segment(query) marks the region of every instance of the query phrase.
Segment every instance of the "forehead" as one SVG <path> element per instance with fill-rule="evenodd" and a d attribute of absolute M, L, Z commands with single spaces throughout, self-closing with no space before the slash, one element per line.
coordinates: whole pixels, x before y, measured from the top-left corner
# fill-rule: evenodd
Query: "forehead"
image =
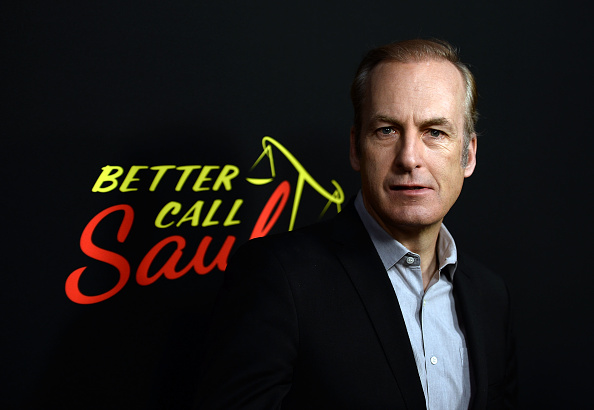
<path fill-rule="evenodd" d="M 404 63 L 396 62 L 382 62 L 371 71 L 371 76 L 368 85 L 368 102 L 366 107 L 371 115 L 379 114 L 400 117 L 406 117 L 411 115 L 420 120 L 424 118 L 444 117 L 456 122 L 463 119 L 465 104 L 465 90 L 464 81 L 461 73 L 451 62 L 443 60 L 429 60 L 417 62 Z"/>

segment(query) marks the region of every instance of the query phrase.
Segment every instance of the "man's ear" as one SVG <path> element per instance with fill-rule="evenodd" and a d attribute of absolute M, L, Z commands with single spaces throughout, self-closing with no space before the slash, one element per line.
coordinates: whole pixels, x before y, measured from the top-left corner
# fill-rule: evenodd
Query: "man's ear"
<path fill-rule="evenodd" d="M 357 146 L 356 131 L 353 125 L 350 131 L 350 162 L 353 169 L 358 172 L 360 171 L 360 164 L 359 151 Z"/>
<path fill-rule="evenodd" d="M 464 170 L 464 178 L 470 177 L 473 173 L 476 166 L 477 146 L 477 138 L 475 133 L 473 133 L 470 140 L 468 150 L 468 159 L 467 164 Z"/>

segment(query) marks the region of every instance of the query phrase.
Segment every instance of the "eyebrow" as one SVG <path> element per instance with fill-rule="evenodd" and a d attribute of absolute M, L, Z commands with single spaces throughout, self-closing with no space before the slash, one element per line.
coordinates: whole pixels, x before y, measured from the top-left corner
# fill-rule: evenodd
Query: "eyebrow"
<path fill-rule="evenodd" d="M 451 127 L 452 125 L 451 121 L 448 119 L 444 117 L 437 117 L 439 118 L 434 118 L 423 121 L 420 125 L 420 128 L 424 128 L 437 125 L 442 126 Z"/>

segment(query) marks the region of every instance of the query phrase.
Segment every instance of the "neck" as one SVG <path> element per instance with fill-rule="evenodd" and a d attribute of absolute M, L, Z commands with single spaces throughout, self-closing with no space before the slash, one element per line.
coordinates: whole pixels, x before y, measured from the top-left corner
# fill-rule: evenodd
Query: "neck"
<path fill-rule="evenodd" d="M 424 289 L 427 289 L 432 278 L 435 274 L 438 268 L 437 253 L 437 242 L 441 226 L 441 222 L 427 227 L 410 229 L 394 229 L 386 230 L 390 235 L 408 249 L 413 252 L 419 255 L 421 260 L 421 267 Z"/>
<path fill-rule="evenodd" d="M 419 226 L 395 225 L 388 225 L 376 214 L 363 197 L 363 204 L 367 211 L 387 233 L 409 250 L 419 255 L 421 259 L 421 267 L 424 289 L 427 289 L 438 268 L 437 253 L 437 242 L 441 228 L 443 218 L 436 222 L 429 225 Z"/>

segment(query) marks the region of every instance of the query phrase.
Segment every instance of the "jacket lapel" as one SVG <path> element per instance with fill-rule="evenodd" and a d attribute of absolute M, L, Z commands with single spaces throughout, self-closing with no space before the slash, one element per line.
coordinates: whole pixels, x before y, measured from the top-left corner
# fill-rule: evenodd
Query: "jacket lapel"
<path fill-rule="evenodd" d="M 481 296 L 479 291 L 473 283 L 472 277 L 463 263 L 463 259 L 458 255 L 458 267 L 454 276 L 454 293 L 459 320 L 463 324 L 469 356 L 472 388 L 472 392 L 470 408 L 475 409 L 480 409 L 485 408 L 487 403 L 488 385 L 487 364 L 486 359 L 484 339 L 483 322 L 480 316 Z"/>
<path fill-rule="evenodd" d="M 377 252 L 354 207 L 351 202 L 335 219 L 334 239 L 337 244 L 337 255 L 357 291 L 364 305 L 378 337 L 407 408 L 412 409 L 420 409 L 425 408 L 425 399 L 419 378 L 410 375 L 418 375 L 417 369 L 405 324 L 398 301 L 390 281 Z"/>

